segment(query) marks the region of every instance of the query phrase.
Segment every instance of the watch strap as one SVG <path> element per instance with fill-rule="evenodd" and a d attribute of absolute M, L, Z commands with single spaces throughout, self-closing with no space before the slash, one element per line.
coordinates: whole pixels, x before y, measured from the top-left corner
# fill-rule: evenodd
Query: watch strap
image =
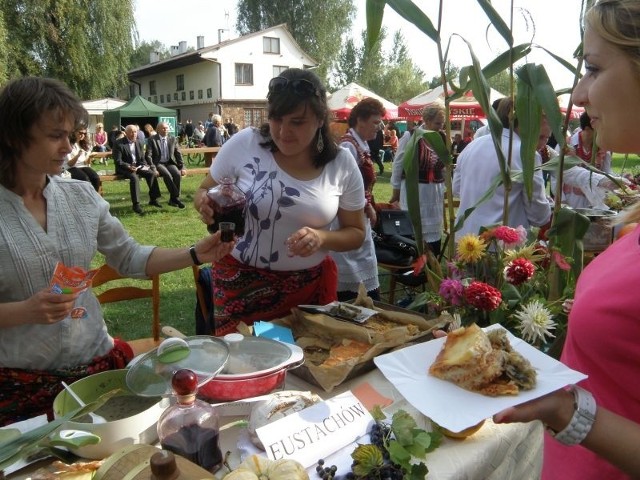
<path fill-rule="evenodd" d="M 189 248 L 189 252 L 193 261 L 194 265 L 199 266 L 203 264 L 198 258 L 195 249 L 195 245 L 193 245 Z"/>
<path fill-rule="evenodd" d="M 556 440 L 566 445 L 573 445 L 580 444 L 585 438 L 590 431 L 594 422 L 597 408 L 596 401 L 591 393 L 573 384 L 570 388 L 574 396 L 575 411 L 568 425 L 561 431 L 554 435 Z"/>

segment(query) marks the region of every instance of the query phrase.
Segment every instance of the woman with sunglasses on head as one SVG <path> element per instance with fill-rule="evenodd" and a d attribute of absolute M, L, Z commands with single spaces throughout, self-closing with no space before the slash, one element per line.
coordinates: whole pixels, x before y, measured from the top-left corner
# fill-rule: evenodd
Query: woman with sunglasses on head
<path fill-rule="evenodd" d="M 73 150 L 68 137 L 82 125 L 86 125 L 87 114 L 77 96 L 58 80 L 32 77 L 23 77 L 6 84 L 0 93 L 0 244 L 0 426 L 51 412 L 53 400 L 62 389 L 61 381 L 71 383 L 85 376 L 106 370 L 124 368 L 134 355 L 130 345 L 109 335 L 98 300 L 91 288 L 69 293 L 52 282 L 58 264 L 82 272 L 88 271 L 97 252 L 103 254 L 108 264 L 125 276 L 144 278 L 190 266 L 201 261 L 214 261 L 228 253 L 232 246 L 220 241 L 220 234 L 208 236 L 190 247 L 168 249 L 138 244 L 128 233 L 118 219 L 111 215 L 109 205 L 87 182 L 61 178 L 59 174 L 66 157 Z"/>
<path fill-rule="evenodd" d="M 640 319 L 635 285 L 640 284 L 640 226 L 634 231 L 620 238 L 592 261 L 581 274 L 577 284 L 574 302 L 569 317 L 567 335 L 561 359 L 566 365 L 589 375 L 579 386 L 564 389 L 499 413 L 493 419 L 500 423 L 540 420 L 554 433 L 545 435 L 543 479 L 615 480 L 640 477 L 640 347 Z M 636 0 L 599 0 L 585 16 L 584 57 L 586 72 L 573 92 L 573 103 L 586 108 L 601 148 L 621 153 L 636 153 L 640 151 L 640 137 L 637 133 L 637 113 L 640 109 L 640 3 Z M 622 217 L 625 222 L 638 222 L 640 218 L 640 202 L 627 209 Z"/>
<path fill-rule="evenodd" d="M 326 304 L 336 299 L 337 279 L 336 265 L 327 252 L 356 249 L 362 245 L 365 233 L 363 208 L 365 203 L 363 182 L 354 158 L 345 150 L 336 145 L 330 134 L 326 91 L 313 71 L 290 68 L 270 81 L 268 93 L 268 123 L 259 128 L 246 128 L 238 132 L 223 145 L 194 199 L 194 204 L 205 224 L 214 224 L 214 207 L 206 191 L 229 178 L 246 196 L 243 234 L 237 238 L 233 252 L 212 267 L 214 314 L 213 335 L 222 335 L 235 331 L 239 321 L 250 324 L 257 320 L 267 320 L 287 316 L 292 307 L 302 304 Z M 337 217 L 340 229 L 330 231 L 330 223 Z"/>
<path fill-rule="evenodd" d="M 92 155 L 87 137 L 87 128 L 81 127 L 70 136 L 70 141 L 72 145 L 72 149 L 66 158 L 65 168 L 69 173 L 73 179 L 91 182 L 96 192 L 99 192 L 101 183 L 98 173 L 93 170 L 91 166 L 91 157 Z"/>

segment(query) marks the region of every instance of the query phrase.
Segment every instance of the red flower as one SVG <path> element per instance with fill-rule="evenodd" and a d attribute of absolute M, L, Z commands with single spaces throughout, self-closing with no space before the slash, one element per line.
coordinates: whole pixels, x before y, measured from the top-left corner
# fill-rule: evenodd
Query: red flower
<path fill-rule="evenodd" d="M 493 234 L 495 238 L 502 241 L 506 244 L 516 244 L 520 242 L 520 237 L 516 229 L 508 226 L 500 226 L 495 228 Z"/>
<path fill-rule="evenodd" d="M 524 258 L 516 258 L 505 267 L 504 272 L 504 278 L 510 283 L 517 286 L 531 279 L 535 271 L 535 266 L 528 260 Z"/>
<path fill-rule="evenodd" d="M 554 250 L 552 253 L 552 259 L 561 270 L 567 271 L 571 269 L 570 265 L 567 261 L 564 255 L 563 255 L 559 252 Z"/>
<path fill-rule="evenodd" d="M 497 309 L 501 302 L 501 294 L 499 290 L 485 283 L 477 281 L 473 281 L 469 286 L 467 286 L 464 292 L 464 296 L 467 303 L 474 307 L 482 310 L 491 311 Z"/>
<path fill-rule="evenodd" d="M 415 259 L 417 260 L 415 260 L 412 264 L 413 270 L 413 275 L 420 275 L 420 274 L 424 268 L 424 267 L 427 262 L 427 256 L 428 255 L 424 254 Z"/>

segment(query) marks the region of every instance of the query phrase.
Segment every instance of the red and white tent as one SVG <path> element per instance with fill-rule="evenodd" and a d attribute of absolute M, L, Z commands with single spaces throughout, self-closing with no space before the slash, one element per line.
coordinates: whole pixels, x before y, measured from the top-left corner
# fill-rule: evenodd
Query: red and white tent
<path fill-rule="evenodd" d="M 558 100 L 560 107 L 561 112 L 566 115 L 567 111 L 567 107 L 570 99 L 570 94 L 565 94 L 558 96 Z M 570 119 L 575 120 L 580 118 L 581 114 L 585 112 L 585 108 L 574 105 L 572 105 Z"/>
<path fill-rule="evenodd" d="M 328 99 L 328 104 L 331 114 L 331 120 L 336 121 L 343 120 L 347 120 L 352 109 L 356 104 L 365 98 L 374 98 L 380 101 L 386 110 L 385 119 L 398 118 L 398 107 L 389 101 L 379 96 L 367 89 L 355 83 L 351 83 L 332 93 Z"/>
<path fill-rule="evenodd" d="M 436 102 L 440 102 L 444 103 L 444 90 L 442 86 L 437 87 L 426 91 L 400 104 L 398 108 L 398 112 L 399 116 L 412 120 L 417 120 L 421 119 L 423 109 L 426 106 Z M 468 91 L 461 97 L 450 103 L 450 119 L 485 118 L 486 116 L 479 103 L 474 97 L 472 92 Z M 496 99 L 506 96 L 491 88 L 490 93 L 490 103 Z M 453 90 L 448 93 L 453 95 Z"/>

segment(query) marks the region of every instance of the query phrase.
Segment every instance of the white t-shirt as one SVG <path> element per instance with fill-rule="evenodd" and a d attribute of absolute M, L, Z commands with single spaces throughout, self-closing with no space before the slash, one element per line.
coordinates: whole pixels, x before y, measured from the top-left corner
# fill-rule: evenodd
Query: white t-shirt
<path fill-rule="evenodd" d="M 499 165 L 491 135 L 484 135 L 468 144 L 458 158 L 453 180 L 453 193 L 461 199 L 456 224 L 466 210 L 476 205 L 500 173 Z M 551 209 L 545 193 L 544 182 L 541 171 L 535 171 L 533 179 L 533 192 L 531 200 L 528 199 L 523 183 L 513 182 L 509 197 L 509 217 L 507 225 L 514 227 L 521 225 L 526 228 L 543 225 L 550 219 Z M 463 227 L 456 234 L 457 239 L 468 233 L 478 234 L 480 227 L 502 223 L 505 189 L 501 184 L 495 191 L 492 197 L 478 206 L 464 222 Z M 512 171 L 522 170 L 520 151 L 521 142 L 519 136 L 514 133 L 513 138 L 511 167 Z M 510 131 L 506 129 L 502 131 L 502 149 L 507 157 Z M 541 164 L 541 156 L 536 152 L 536 165 Z"/>
<path fill-rule="evenodd" d="M 340 149 L 336 158 L 328 163 L 316 178 L 306 181 L 294 178 L 280 168 L 269 149 L 261 146 L 265 141 L 256 128 L 246 128 L 230 138 L 221 148 L 210 169 L 212 176 L 219 184 L 225 176 L 235 180 L 235 184 L 247 195 L 247 207 L 245 211 L 245 234 L 239 240 L 232 254 L 235 258 L 243 263 L 260 268 L 285 271 L 305 269 L 320 264 L 328 252 L 321 250 L 308 257 L 288 256 L 286 241 L 288 237 L 301 228 L 307 226 L 312 228 L 329 230 L 329 225 L 336 216 L 339 208 L 351 211 L 362 209 L 365 202 L 363 181 L 355 160 L 346 150 Z"/>

